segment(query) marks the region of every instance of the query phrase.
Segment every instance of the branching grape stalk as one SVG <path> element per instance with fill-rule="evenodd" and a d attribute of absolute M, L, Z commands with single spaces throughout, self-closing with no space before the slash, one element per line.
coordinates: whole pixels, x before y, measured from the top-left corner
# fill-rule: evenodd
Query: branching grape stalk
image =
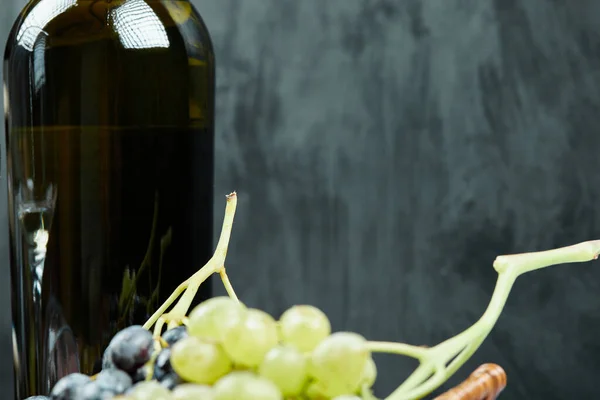
<path fill-rule="evenodd" d="M 595 260 L 600 253 L 600 240 L 594 240 L 556 249 L 544 251 L 498 256 L 492 265 L 499 275 L 489 304 L 483 315 L 476 323 L 457 335 L 433 347 L 428 348 L 393 342 L 369 342 L 370 351 L 377 353 L 387 353 L 407 356 L 418 360 L 420 364 L 415 370 L 386 400 L 408 400 L 421 399 L 439 387 L 455 373 L 476 351 L 491 331 L 500 316 L 512 287 L 517 278 L 524 273 L 554 265 Z M 185 323 L 188 310 L 201 284 L 213 274 L 218 273 L 230 297 L 238 300 L 225 270 L 225 261 L 237 203 L 237 196 L 234 192 L 227 196 L 227 202 L 221 234 L 213 257 L 198 271 L 178 287 L 165 302 L 143 326 L 147 329 L 154 327 L 154 335 L 158 342 L 165 323 L 169 329 Z M 179 298 L 170 312 L 165 312 Z"/>
<path fill-rule="evenodd" d="M 165 323 L 167 323 L 169 328 L 178 326 L 183 323 L 192 302 L 201 284 L 213 274 L 218 272 L 230 296 L 237 300 L 237 297 L 230 283 L 225 270 L 225 261 L 233 223 L 237 202 L 237 194 L 234 192 L 227 196 L 227 202 L 224 219 L 220 236 L 214 255 L 211 258 L 202 268 L 189 278 L 178 286 L 170 296 L 155 312 L 144 325 L 145 329 L 150 329 L 154 324 L 154 335 L 156 338 L 160 337 Z M 175 301 L 181 295 L 177 303 L 169 313 L 164 313 Z"/>

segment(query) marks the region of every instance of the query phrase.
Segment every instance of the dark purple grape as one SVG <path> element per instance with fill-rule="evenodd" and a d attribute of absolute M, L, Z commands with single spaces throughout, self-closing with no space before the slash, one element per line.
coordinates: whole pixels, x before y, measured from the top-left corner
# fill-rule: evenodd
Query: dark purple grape
<path fill-rule="evenodd" d="M 112 360 L 112 349 L 109 345 L 105 350 L 103 354 L 101 369 L 103 370 L 117 368 Z"/>
<path fill-rule="evenodd" d="M 169 373 L 163 376 L 163 377 L 159 382 L 162 386 L 170 390 L 172 390 L 177 386 L 184 382 L 183 381 L 179 375 L 175 372 L 173 371 Z"/>
<path fill-rule="evenodd" d="M 50 394 L 50 398 L 53 400 L 76 400 L 75 394 L 78 389 L 91 381 L 90 377 L 86 375 L 79 373 L 73 373 L 64 377 L 57 382 L 54 386 Z"/>
<path fill-rule="evenodd" d="M 99 373 L 95 381 L 95 384 L 105 391 L 109 391 L 115 395 L 124 393 L 128 388 L 132 386 L 132 378 L 125 372 L 121 370 L 117 369 L 108 369 L 103 371 Z"/>
<path fill-rule="evenodd" d="M 81 400 L 107 400 L 112 399 L 115 395 L 112 391 L 102 388 L 96 381 L 90 382 L 85 385 L 78 390 L 75 397 L 72 399 Z"/>
<path fill-rule="evenodd" d="M 180 340 L 189 336 L 186 326 L 182 325 L 168 330 L 162 335 L 162 339 L 166 342 L 171 346 Z"/>
<path fill-rule="evenodd" d="M 103 364 L 108 366 L 109 368 L 113 365 L 117 368 L 121 369 L 131 374 L 135 373 L 140 367 L 150 360 L 153 348 L 153 340 L 152 333 L 140 326 L 131 326 L 122 330 L 115 335 L 111 341 L 105 353 Z"/>
<path fill-rule="evenodd" d="M 162 349 L 156 358 L 154 365 L 154 369 L 153 378 L 159 381 L 167 374 L 172 371 L 170 360 L 171 351 L 168 347 L 164 349 Z"/>

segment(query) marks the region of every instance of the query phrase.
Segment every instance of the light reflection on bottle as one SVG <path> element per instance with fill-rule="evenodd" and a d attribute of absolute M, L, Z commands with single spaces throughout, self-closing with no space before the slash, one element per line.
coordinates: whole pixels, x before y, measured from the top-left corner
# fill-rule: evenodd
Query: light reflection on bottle
<path fill-rule="evenodd" d="M 79 353 L 76 340 L 72 330 L 66 323 L 60 305 L 54 296 L 50 296 L 46 310 L 46 319 L 47 329 L 44 339 L 46 343 L 44 347 L 47 351 L 45 361 L 43 364 L 45 369 L 40 380 L 45 386 L 42 390 L 43 393 L 48 393 L 57 381 L 62 377 L 75 372 L 80 372 Z"/>
<path fill-rule="evenodd" d="M 12 331 L 12 338 L 13 356 L 13 360 L 14 370 L 16 375 L 20 375 L 21 373 L 21 366 L 19 353 L 18 342 L 14 326 L 13 324 Z M 18 394 L 19 387 L 15 387 L 14 389 L 18 398 L 20 398 L 19 393 Z"/>
<path fill-rule="evenodd" d="M 169 48 L 170 44 L 165 28 L 150 6 L 143 0 L 129 0 L 122 5 L 114 9 L 111 13 L 115 30 L 119 35 L 120 43 L 127 49 Z"/>
<path fill-rule="evenodd" d="M 56 188 L 53 184 L 44 185 L 29 178 L 25 184 L 19 185 L 16 198 L 16 209 L 19 234 L 19 252 L 23 262 L 22 266 L 25 286 L 22 300 L 29 306 L 24 310 L 28 315 L 22 315 L 25 324 L 26 334 L 30 342 L 34 342 L 44 337 L 42 333 L 45 325 L 42 313 L 43 308 L 42 301 L 42 287 L 48 240 L 56 202 Z M 24 354 L 17 354 L 21 368 L 21 373 L 27 373 L 30 367 L 36 365 L 35 361 L 24 358 Z M 35 353 L 28 356 L 41 360 L 47 359 L 47 355 L 40 352 L 41 347 L 34 345 Z M 41 375 L 42 364 L 38 364 L 36 375 Z M 42 380 L 37 384 L 43 384 Z"/>
<path fill-rule="evenodd" d="M 5 119 L 7 119 L 10 113 L 9 101 L 9 97 L 7 88 L 6 83 L 3 83 L 3 91 L 4 111 L 4 115 Z"/>
<path fill-rule="evenodd" d="M 44 27 L 57 16 L 77 4 L 77 0 L 41 0 L 28 14 L 24 20 L 17 34 L 16 39 L 17 43 L 32 52 L 39 35 L 43 32 Z"/>
<path fill-rule="evenodd" d="M 31 65 L 31 69 L 33 73 L 33 89 L 37 94 L 42 90 L 46 82 L 45 56 L 46 54 L 47 34 L 43 31 L 38 37 L 35 44 L 32 52 L 32 56 L 30 60 Z"/>

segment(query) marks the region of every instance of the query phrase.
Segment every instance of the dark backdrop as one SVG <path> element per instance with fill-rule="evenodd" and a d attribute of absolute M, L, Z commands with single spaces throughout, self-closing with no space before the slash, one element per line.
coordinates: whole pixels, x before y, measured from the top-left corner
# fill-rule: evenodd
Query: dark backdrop
<path fill-rule="evenodd" d="M 329 313 L 335 330 L 355 330 L 373 339 L 433 345 L 474 323 L 486 307 L 497 277 L 491 265 L 497 254 L 546 249 L 600 237 L 600 171 L 600 1 L 592 0 L 196 0 L 213 36 L 218 61 L 216 222 L 222 219 L 225 193 L 237 189 L 240 199 L 227 268 L 240 296 L 248 305 L 263 308 L 276 316 L 294 303 L 312 303 Z M 505 399 L 596 399 L 600 367 L 600 263 L 542 270 L 519 278 L 497 327 L 469 363 L 450 382 L 454 384 L 482 362 L 499 362 L 510 376 Z M 409 373 L 412 363 L 392 356 L 378 358 L 381 376 L 376 386 L 379 397 L 387 394 Z M 9 382 L 8 281 L 4 280 L 0 308 L 3 388 Z M 22 1 L 2 0 L 7 12 L 0 17 L 3 38 Z M 9 273 L 3 260 L 3 277 Z M 6 252 L 5 237 L 0 250 Z"/>

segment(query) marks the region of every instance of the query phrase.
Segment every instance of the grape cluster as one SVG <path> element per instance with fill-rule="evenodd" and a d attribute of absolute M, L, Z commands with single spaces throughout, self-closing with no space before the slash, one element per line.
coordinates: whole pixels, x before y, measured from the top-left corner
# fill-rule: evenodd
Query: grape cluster
<path fill-rule="evenodd" d="M 238 196 L 233 192 L 227 196 L 227 203 L 220 237 L 213 257 L 188 279 L 180 284 L 144 325 L 126 328 L 113 337 L 103 356 L 102 371 L 93 378 L 77 373 L 66 376 L 56 383 L 49 396 L 33 396 L 26 400 L 332 400 L 377 400 L 370 391 L 378 373 L 371 352 L 403 355 L 419 360 L 419 366 L 386 400 L 421 399 L 438 388 L 470 358 L 490 332 L 500 315 L 514 282 L 521 274 L 556 264 L 596 260 L 600 254 L 600 239 L 551 250 L 500 256 L 494 261 L 494 268 L 498 273 L 498 280 L 488 307 L 482 318 L 461 333 L 432 347 L 416 346 L 402 343 L 368 341 L 357 333 L 345 332 L 331 333 L 331 325 L 325 314 L 315 307 L 304 305 L 294 306 L 283 313 L 278 322 L 263 311 L 250 308 L 239 302 L 225 270 L 225 262 Z M 212 298 L 200 304 L 188 314 L 193 298 L 201 284 L 213 274 L 219 275 L 229 296 Z M 163 333 L 165 323 L 169 329 Z"/>
<path fill-rule="evenodd" d="M 76 400 L 290 400 L 348 400 L 373 399 L 370 389 L 376 379 L 377 371 L 365 338 L 358 334 L 349 332 L 331 333 L 331 325 L 326 315 L 316 307 L 305 305 L 293 306 L 282 314 L 278 321 L 263 311 L 247 307 L 238 301 L 228 297 L 214 297 L 200 304 L 189 313 L 184 325 L 169 329 L 158 339 L 141 326 L 128 327 L 115 335 L 104 353 L 102 371 L 93 378 L 77 373 L 66 376 L 56 383 L 49 397 L 35 396 L 28 399 Z"/>
<path fill-rule="evenodd" d="M 419 360 L 419 366 L 386 400 L 420 399 L 437 389 L 469 359 L 485 339 L 495 324 L 517 277 L 524 273 L 556 264 L 596 260 L 600 254 L 600 240 L 584 242 L 574 245 L 546 251 L 500 256 L 493 262 L 499 278 L 484 317 L 454 337 L 432 347 L 416 346 L 402 343 L 368 341 L 357 333 L 345 332 L 331 333 L 331 324 L 323 312 L 313 306 L 297 305 L 285 311 L 278 322 L 261 310 L 249 308 L 239 302 L 225 270 L 225 261 L 238 197 L 234 192 L 228 195 L 221 234 L 213 257 L 187 280 L 181 283 L 144 325 L 126 328 L 113 337 L 103 356 L 102 371 L 93 378 L 77 373 L 66 376 L 56 383 L 49 396 L 33 396 L 26 400 L 332 400 L 377 400 L 370 391 L 378 373 L 371 352 L 403 355 Z M 213 274 L 219 275 L 229 296 L 212 298 L 200 304 L 187 315 L 195 294 L 202 283 Z M 170 329 L 162 333 L 165 323 Z"/>

